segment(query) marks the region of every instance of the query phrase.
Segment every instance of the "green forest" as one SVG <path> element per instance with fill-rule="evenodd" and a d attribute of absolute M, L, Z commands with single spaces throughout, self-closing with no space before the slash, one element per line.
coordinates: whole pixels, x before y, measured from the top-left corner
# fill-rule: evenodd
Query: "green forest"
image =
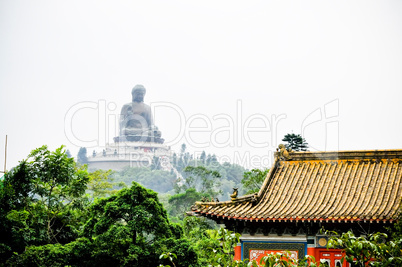
<path fill-rule="evenodd" d="M 45 146 L 34 150 L 14 168 L 5 174 L 0 182 L 0 266 L 177 266 L 258 266 L 256 262 L 240 261 L 233 261 L 234 247 L 239 241 L 239 234 L 223 228 L 211 221 L 204 218 L 185 215 L 193 203 L 202 199 L 213 200 L 219 199 L 226 200 L 233 187 L 239 187 L 244 193 L 257 192 L 268 170 L 246 170 L 240 166 L 228 163 L 218 164 L 216 156 L 203 153 L 199 159 L 192 159 L 183 144 L 181 153 L 176 156 L 175 167 L 183 178 L 179 179 L 176 174 L 160 170 L 156 159 L 149 168 L 128 168 L 118 172 L 98 170 L 88 171 L 87 166 L 76 162 L 63 146 L 52 152 Z M 356 238 L 350 232 L 341 236 L 334 234 L 329 244 L 333 247 L 347 247 L 349 260 L 360 259 L 359 255 L 366 253 L 372 261 L 376 258 L 381 264 L 373 266 L 401 266 L 402 231 L 400 223 L 392 230 L 394 234 L 391 239 L 383 234 Z M 297 262 L 292 260 L 286 254 L 268 255 L 262 259 L 259 266 L 318 266 L 312 257 Z M 368 264 L 367 257 L 363 257 L 362 264 Z"/>
<path fill-rule="evenodd" d="M 216 261 L 229 263 L 233 261 L 233 247 L 238 241 L 239 235 L 218 227 L 214 222 L 201 218 L 185 216 L 191 205 L 202 198 L 226 198 L 232 188 L 242 183 L 244 168 L 227 163 L 219 164 L 215 156 L 205 155 L 205 158 L 192 159 L 184 146 L 174 165 L 187 182 L 177 178 L 176 174 L 160 170 L 155 162 L 148 168 L 127 168 L 119 172 L 99 170 L 88 171 L 87 166 L 76 162 L 63 146 L 52 152 L 45 146 L 34 150 L 14 168 L 3 176 L 0 185 L 0 266 L 166 266 L 206 266 L 212 263 L 211 254 L 216 255 Z"/>

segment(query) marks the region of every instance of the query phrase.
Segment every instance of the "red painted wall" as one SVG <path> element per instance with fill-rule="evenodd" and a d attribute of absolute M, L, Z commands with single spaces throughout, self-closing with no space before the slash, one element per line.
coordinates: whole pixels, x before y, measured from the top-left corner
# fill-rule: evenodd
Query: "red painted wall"
<path fill-rule="evenodd" d="M 341 263 L 341 259 L 344 255 L 341 249 L 335 249 L 315 248 L 308 248 L 307 251 L 308 255 L 314 256 L 316 260 L 316 262 L 320 262 L 321 259 L 324 259 L 330 262 L 330 266 L 339 267 L 337 266 L 345 267 L 349 267 L 349 264 L 345 261 L 342 266 Z"/>

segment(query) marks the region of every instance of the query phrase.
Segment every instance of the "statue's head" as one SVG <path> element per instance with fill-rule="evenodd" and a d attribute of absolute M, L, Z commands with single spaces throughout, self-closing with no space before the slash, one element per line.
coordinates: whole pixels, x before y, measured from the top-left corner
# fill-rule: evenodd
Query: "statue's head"
<path fill-rule="evenodd" d="M 146 91 L 145 87 L 142 85 L 135 85 L 133 89 L 132 90 L 132 101 L 135 102 L 143 102 Z"/>

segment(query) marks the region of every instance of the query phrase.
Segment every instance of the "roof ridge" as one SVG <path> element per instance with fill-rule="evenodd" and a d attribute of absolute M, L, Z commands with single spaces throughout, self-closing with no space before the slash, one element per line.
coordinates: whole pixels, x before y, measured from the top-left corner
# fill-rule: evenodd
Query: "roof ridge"
<path fill-rule="evenodd" d="M 289 153 L 290 157 L 287 161 L 312 160 L 358 160 L 363 159 L 367 160 L 372 159 L 383 159 L 402 158 L 402 149 L 387 149 L 385 150 L 356 150 L 334 151 L 305 151 L 299 152 L 293 151 Z"/>

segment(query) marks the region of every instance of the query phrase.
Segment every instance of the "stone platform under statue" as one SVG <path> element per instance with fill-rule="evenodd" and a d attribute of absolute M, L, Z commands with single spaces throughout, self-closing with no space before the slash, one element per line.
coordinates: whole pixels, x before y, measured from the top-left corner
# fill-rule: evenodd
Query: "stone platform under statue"
<path fill-rule="evenodd" d="M 148 142 L 161 144 L 165 143 L 163 138 L 161 138 L 161 132 L 157 130 L 146 132 L 145 132 L 138 134 L 123 135 L 115 137 L 113 139 L 115 143 L 122 142 Z"/>
<path fill-rule="evenodd" d="M 149 167 L 154 156 L 158 158 L 165 164 L 162 164 L 163 168 L 167 170 L 171 169 L 170 161 L 172 154 L 171 148 L 165 145 L 152 142 L 135 142 L 123 142 L 109 144 L 102 150 L 94 153 L 88 156 L 89 166 L 88 165 L 89 170 L 100 169 L 106 170 L 111 169 L 116 171 L 120 171 L 126 167 Z"/>

